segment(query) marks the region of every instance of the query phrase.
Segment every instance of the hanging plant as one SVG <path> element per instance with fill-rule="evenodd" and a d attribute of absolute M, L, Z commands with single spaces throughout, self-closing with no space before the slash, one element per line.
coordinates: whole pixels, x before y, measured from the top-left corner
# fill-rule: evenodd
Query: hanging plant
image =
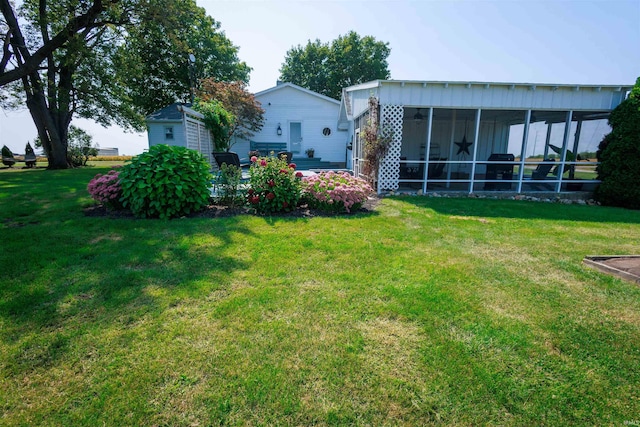
<path fill-rule="evenodd" d="M 379 107 L 378 100 L 372 96 L 369 99 L 369 117 L 362 133 L 364 157 L 363 168 L 363 173 L 371 185 L 375 187 L 375 182 L 377 178 L 381 160 L 387 155 L 391 143 L 393 139 L 393 131 L 390 125 L 386 124 L 380 127 L 379 122 Z"/>

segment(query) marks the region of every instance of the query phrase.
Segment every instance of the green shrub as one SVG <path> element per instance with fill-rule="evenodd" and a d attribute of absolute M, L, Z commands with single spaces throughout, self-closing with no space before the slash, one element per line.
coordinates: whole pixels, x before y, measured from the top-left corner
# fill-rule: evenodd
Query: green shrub
<path fill-rule="evenodd" d="M 288 164 L 285 160 L 273 157 L 259 157 L 251 157 L 252 163 L 250 170 L 250 188 L 247 193 L 247 199 L 252 209 L 256 212 L 261 214 L 283 212 L 291 211 L 296 208 L 300 197 L 301 181 L 302 173 L 295 173 L 295 164 Z"/>
<path fill-rule="evenodd" d="M 613 110 L 609 118 L 609 123 L 613 131 L 607 135 L 600 144 L 597 156 L 600 163 L 597 168 L 598 178 L 602 181 L 595 193 L 596 199 L 605 205 L 617 206 L 634 209 L 640 209 L 640 77 L 628 98 Z"/>
<path fill-rule="evenodd" d="M 122 200 L 124 207 L 128 207 L 136 216 L 144 217 L 173 218 L 199 211 L 207 205 L 210 197 L 211 174 L 209 165 L 199 152 L 182 147 L 174 147 L 166 145 L 158 145 L 150 147 L 149 151 L 133 158 L 131 162 L 122 168 L 119 175 L 123 194 Z"/>

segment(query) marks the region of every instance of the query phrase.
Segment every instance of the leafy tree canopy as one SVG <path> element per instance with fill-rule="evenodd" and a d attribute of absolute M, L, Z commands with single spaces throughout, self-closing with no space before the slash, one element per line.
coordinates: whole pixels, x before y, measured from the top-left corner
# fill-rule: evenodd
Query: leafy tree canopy
<path fill-rule="evenodd" d="M 247 80 L 250 68 L 237 59 L 237 49 L 220 30 L 220 25 L 192 0 L 24 0 L 18 9 L 11 0 L 0 0 L 0 36 L 4 41 L 0 65 L 0 102 L 6 107 L 22 107 L 26 102 L 48 156 L 50 168 L 65 168 L 71 165 L 68 149 L 69 126 L 74 116 L 90 118 L 104 125 L 117 124 L 129 129 L 143 130 L 145 115 L 172 102 L 189 99 L 191 84 L 199 76 L 215 76 L 221 79 Z M 189 54 L 193 54 L 197 59 L 190 72 Z"/>
<path fill-rule="evenodd" d="M 597 154 L 600 163 L 597 168 L 599 178 L 602 182 L 596 191 L 595 196 L 603 204 L 636 209 L 640 209 L 640 76 L 628 97 L 613 110 L 609 118 L 609 123 L 612 129 L 611 133 L 607 134 L 600 144 Z"/>
<path fill-rule="evenodd" d="M 220 150 L 228 149 L 233 145 L 235 138 L 248 139 L 263 128 L 264 110 L 252 94 L 247 91 L 245 83 L 241 81 L 229 82 L 217 81 L 211 77 L 200 81 L 200 87 L 198 93 L 198 103 L 194 107 L 202 112 L 206 118 L 213 112 L 217 116 L 216 120 L 223 124 L 225 128 L 217 129 L 213 128 L 214 136 L 226 132 L 227 138 L 221 141 L 215 140 L 216 148 Z M 227 123 L 226 113 L 232 121 Z"/>
<path fill-rule="evenodd" d="M 360 37 L 356 32 L 352 31 L 347 34 L 339 37 L 330 43 L 323 43 L 317 39 L 313 42 L 309 40 L 306 46 L 299 45 L 289 50 L 286 54 L 285 60 L 280 70 L 280 80 L 296 84 L 335 99 L 340 99 L 342 88 L 377 79 L 390 79 L 387 59 L 390 53 L 389 43 L 378 41 L 372 36 Z"/>

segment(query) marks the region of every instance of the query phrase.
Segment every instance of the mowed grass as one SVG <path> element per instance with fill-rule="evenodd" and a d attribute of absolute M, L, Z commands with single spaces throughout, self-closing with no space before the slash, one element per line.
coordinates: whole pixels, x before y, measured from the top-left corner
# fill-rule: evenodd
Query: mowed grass
<path fill-rule="evenodd" d="M 627 254 L 640 252 L 640 212 L 611 208 L 492 200 L 409 197 L 383 199 L 374 213 L 343 217 L 309 219 L 243 216 L 219 219 L 138 220 L 85 217 L 83 208 L 92 204 L 85 189 L 87 181 L 102 168 L 63 171 L 38 170 L 0 173 L 0 425 L 174 425 L 392 425 L 622 425 L 640 418 L 640 287 L 583 267 L 581 260 L 588 254 Z"/>

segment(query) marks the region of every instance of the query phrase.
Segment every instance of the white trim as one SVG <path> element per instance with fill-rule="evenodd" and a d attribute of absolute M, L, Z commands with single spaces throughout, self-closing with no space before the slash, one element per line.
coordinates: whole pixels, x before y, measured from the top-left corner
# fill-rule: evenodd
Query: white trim
<path fill-rule="evenodd" d="M 292 83 L 281 83 L 281 84 L 254 94 L 256 98 L 263 95 L 282 89 L 286 87 L 292 88 L 294 89 L 330 102 L 339 105 L 340 101 L 305 88 L 299 86 Z"/>

